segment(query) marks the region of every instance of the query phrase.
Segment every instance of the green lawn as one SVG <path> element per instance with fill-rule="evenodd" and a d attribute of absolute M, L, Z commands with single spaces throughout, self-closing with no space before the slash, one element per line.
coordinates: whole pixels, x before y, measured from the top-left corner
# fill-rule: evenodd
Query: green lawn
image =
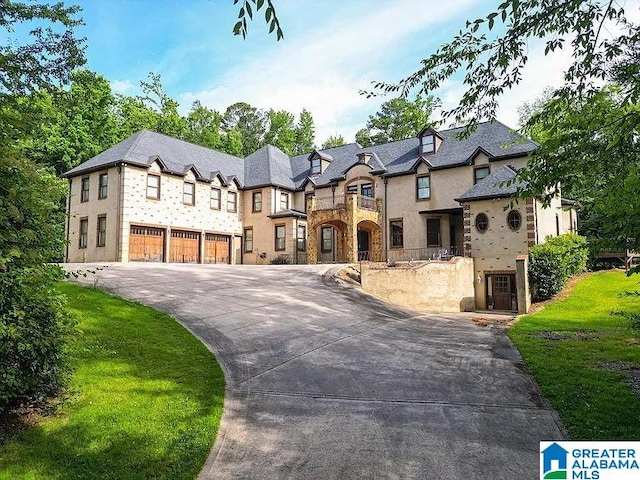
<path fill-rule="evenodd" d="M 624 296 L 624 292 L 640 291 L 640 274 L 629 277 L 619 271 L 590 274 L 578 282 L 567 299 L 553 302 L 536 314 L 524 316 L 510 329 L 509 334 L 524 358 L 526 367 L 535 377 L 542 391 L 562 417 L 571 439 L 580 440 L 640 440 L 640 331 L 631 329 L 630 320 L 618 315 L 611 315 L 612 310 L 640 314 L 640 296 Z M 636 394 L 631 389 L 635 382 Z"/>
<path fill-rule="evenodd" d="M 193 479 L 201 468 L 214 441 L 223 409 L 224 387 L 223 375 L 213 355 L 185 329 L 168 316 L 152 309 L 105 294 L 95 289 L 64 283 L 59 289 L 69 297 L 69 311 L 78 319 L 80 332 L 73 346 L 73 356 L 77 368 L 73 376 L 69 399 L 54 416 L 45 418 L 36 425 L 20 432 L 0 448 L 0 479 L 79 479 L 83 478 L 120 479 L 156 478 Z"/>

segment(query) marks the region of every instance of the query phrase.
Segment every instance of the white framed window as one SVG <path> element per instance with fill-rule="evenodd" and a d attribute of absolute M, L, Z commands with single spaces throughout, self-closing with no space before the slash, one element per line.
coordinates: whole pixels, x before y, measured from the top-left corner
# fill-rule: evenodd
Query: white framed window
<path fill-rule="evenodd" d="M 192 206 L 195 205 L 195 184 L 191 182 L 184 182 L 183 187 L 183 204 Z"/>
<path fill-rule="evenodd" d="M 227 194 L 227 211 L 229 212 L 233 212 L 233 213 L 237 212 L 237 194 L 238 193 L 229 191 Z"/>

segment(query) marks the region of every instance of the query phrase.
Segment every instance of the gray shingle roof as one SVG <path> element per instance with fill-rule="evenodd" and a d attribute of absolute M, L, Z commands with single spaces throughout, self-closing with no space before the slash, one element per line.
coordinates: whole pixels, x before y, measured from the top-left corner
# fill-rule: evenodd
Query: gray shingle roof
<path fill-rule="evenodd" d="M 291 162 L 288 156 L 275 146 L 267 145 L 248 156 L 245 160 L 245 188 L 250 188 L 268 185 L 276 185 L 291 189 L 297 188 L 292 178 L 292 169 Z"/>
<path fill-rule="evenodd" d="M 185 174 L 188 166 L 193 165 L 203 179 L 211 179 L 217 171 L 228 182 L 235 177 L 244 188 L 274 185 L 294 190 L 302 188 L 309 179 L 319 188 L 329 186 L 335 179 L 342 178 L 349 169 L 358 163 L 358 153 L 371 152 L 373 157 L 369 164 L 373 173 L 389 176 L 413 173 L 420 162 L 424 161 L 433 169 L 469 164 L 479 151 L 486 153 L 491 160 L 527 155 L 538 147 L 535 143 L 522 137 L 500 122 L 487 122 L 479 125 L 477 129 L 468 139 L 456 139 L 462 128 L 439 131 L 438 135 L 444 140 L 436 153 L 421 157 L 419 138 L 411 138 L 364 148 L 355 143 L 294 156 L 290 158 L 278 148 L 270 145 L 265 146 L 243 159 L 146 130 L 137 133 L 64 174 L 64 176 L 72 176 L 110 166 L 122 161 L 145 167 L 151 164 L 156 157 L 160 158 L 168 171 L 178 174 Z M 310 178 L 310 156 L 316 153 L 330 162 L 323 173 Z"/>
<path fill-rule="evenodd" d="M 244 177 L 244 161 L 240 158 L 147 130 L 142 130 L 89 160 L 67 172 L 62 176 L 69 177 L 114 165 L 119 162 L 123 162 L 144 167 L 149 166 L 158 156 L 166 169 L 173 173 L 184 174 L 189 166 L 193 165 L 204 178 L 211 178 L 212 173 L 219 172 L 224 176 L 226 181 L 235 176 L 242 185 Z"/>
<path fill-rule="evenodd" d="M 503 166 L 480 181 L 470 189 L 454 200 L 461 203 L 487 199 L 511 197 L 516 193 L 518 188 L 525 185 L 521 182 L 516 182 L 506 186 L 504 183 L 514 179 L 517 173 L 516 170 L 509 166 Z"/>

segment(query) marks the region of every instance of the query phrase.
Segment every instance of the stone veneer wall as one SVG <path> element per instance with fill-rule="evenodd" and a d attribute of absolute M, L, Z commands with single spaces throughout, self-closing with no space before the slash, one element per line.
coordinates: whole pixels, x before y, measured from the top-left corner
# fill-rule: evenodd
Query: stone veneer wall
<path fill-rule="evenodd" d="M 308 230 L 307 258 L 309 263 L 314 264 L 318 263 L 318 230 L 321 225 L 331 225 L 338 230 L 338 263 L 353 263 L 357 261 L 357 232 L 359 223 L 364 222 L 363 229 L 369 230 L 371 235 L 371 260 L 377 262 L 383 261 L 382 228 L 383 223 L 382 214 L 382 199 L 376 199 L 376 211 L 358 207 L 358 195 L 346 195 L 344 207 L 327 210 L 316 210 L 316 197 L 308 198 L 307 208 L 308 216 L 307 220 Z"/>

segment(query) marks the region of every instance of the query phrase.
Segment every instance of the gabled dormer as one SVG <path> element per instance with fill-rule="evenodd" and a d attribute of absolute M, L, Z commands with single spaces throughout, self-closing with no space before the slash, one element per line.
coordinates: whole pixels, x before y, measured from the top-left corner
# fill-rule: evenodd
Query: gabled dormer
<path fill-rule="evenodd" d="M 309 158 L 310 166 L 310 176 L 316 176 L 322 174 L 333 160 L 332 156 L 323 152 L 316 150 L 310 154 Z"/>
<path fill-rule="evenodd" d="M 419 132 L 418 137 L 420 141 L 420 151 L 421 155 L 428 155 L 435 154 L 438 150 L 442 142 L 443 138 L 437 131 L 430 127 L 425 127 Z"/>

